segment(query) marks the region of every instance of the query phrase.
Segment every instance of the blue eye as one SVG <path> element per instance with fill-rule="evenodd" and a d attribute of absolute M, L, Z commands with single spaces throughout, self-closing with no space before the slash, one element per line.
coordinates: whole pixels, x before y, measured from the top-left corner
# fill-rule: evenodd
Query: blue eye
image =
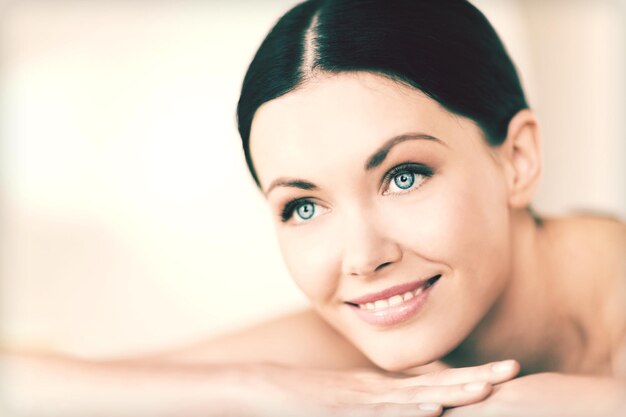
<path fill-rule="evenodd" d="M 313 218 L 323 214 L 329 211 L 329 209 L 308 198 L 302 198 L 300 199 L 293 200 L 286 203 L 280 215 L 281 221 L 285 223 L 293 219 L 293 223 L 302 223 L 310 221 Z"/>
<path fill-rule="evenodd" d="M 309 202 L 305 202 L 296 207 L 296 213 L 301 219 L 306 220 L 310 219 L 314 215 L 315 211 L 315 206 L 313 203 Z"/>
<path fill-rule="evenodd" d="M 422 164 L 412 163 L 405 163 L 394 168 L 386 174 L 384 182 L 385 188 L 383 191 L 383 195 L 395 194 L 401 194 L 409 192 L 420 187 L 424 181 L 433 176 L 434 173 L 432 169 Z"/>
<path fill-rule="evenodd" d="M 393 180 L 396 186 L 401 189 L 407 189 L 411 187 L 415 182 L 415 173 L 410 172 L 407 172 L 396 175 L 393 179 Z"/>

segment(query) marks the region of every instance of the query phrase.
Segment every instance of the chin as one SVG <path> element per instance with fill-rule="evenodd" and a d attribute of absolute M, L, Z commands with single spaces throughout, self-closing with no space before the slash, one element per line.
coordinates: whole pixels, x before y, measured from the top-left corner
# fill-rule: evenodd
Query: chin
<path fill-rule="evenodd" d="M 370 355 L 370 360 L 378 367 L 383 370 L 390 372 L 402 372 L 412 368 L 423 366 L 435 361 L 439 358 L 435 357 L 423 358 L 416 360 L 414 359 L 410 361 L 388 355 L 381 357 L 371 357 Z"/>
<path fill-rule="evenodd" d="M 375 365 L 383 370 L 390 372 L 401 372 L 409 369 L 426 365 L 443 358 L 449 349 L 446 349 L 442 346 L 435 346 L 432 342 L 429 346 L 419 347 L 415 347 L 412 349 L 400 349 L 396 350 L 387 348 L 369 350 L 365 349 L 363 352 Z"/>
<path fill-rule="evenodd" d="M 377 367 L 390 372 L 401 372 L 413 368 L 424 366 L 443 359 L 461 343 L 471 329 L 470 322 L 460 321 L 456 326 L 444 325 L 439 321 L 431 322 L 426 325 L 395 332 L 391 334 L 383 332 L 376 334 L 362 334 L 355 335 L 355 344 Z M 452 316 L 448 320 L 452 322 Z"/>

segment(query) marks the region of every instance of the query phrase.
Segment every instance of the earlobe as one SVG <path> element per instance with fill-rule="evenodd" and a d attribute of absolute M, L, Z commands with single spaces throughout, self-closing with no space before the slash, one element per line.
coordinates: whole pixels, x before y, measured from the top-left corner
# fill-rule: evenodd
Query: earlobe
<path fill-rule="evenodd" d="M 510 121 L 506 139 L 503 145 L 507 162 L 507 180 L 509 188 L 509 203 L 512 208 L 525 208 L 529 206 L 540 180 L 542 168 L 542 143 L 536 118 L 530 110 L 525 109 L 518 112 Z"/>

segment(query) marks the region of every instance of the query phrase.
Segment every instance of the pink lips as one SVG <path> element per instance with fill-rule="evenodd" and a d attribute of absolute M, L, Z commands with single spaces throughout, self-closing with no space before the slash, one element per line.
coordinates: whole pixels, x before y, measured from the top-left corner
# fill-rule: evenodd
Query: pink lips
<path fill-rule="evenodd" d="M 407 320 L 414 316 L 420 311 L 427 301 L 430 294 L 440 279 L 440 275 L 424 280 L 392 287 L 380 292 L 369 294 L 362 297 L 351 300 L 347 302 L 348 306 L 352 309 L 359 318 L 372 325 L 379 326 L 390 326 L 398 324 Z M 399 304 L 380 309 L 370 310 L 360 307 L 356 304 L 372 303 L 378 300 L 389 298 L 395 295 L 401 295 L 409 291 L 414 291 L 430 282 L 428 287 L 424 289 L 416 296 Z"/>

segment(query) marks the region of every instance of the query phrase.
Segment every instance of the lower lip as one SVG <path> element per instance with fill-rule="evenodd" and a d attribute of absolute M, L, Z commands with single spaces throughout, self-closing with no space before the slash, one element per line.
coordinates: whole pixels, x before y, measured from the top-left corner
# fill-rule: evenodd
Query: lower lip
<path fill-rule="evenodd" d="M 371 325 L 380 326 L 392 326 L 406 321 L 419 313 L 427 301 L 430 293 L 437 285 L 442 278 L 439 280 L 418 295 L 400 304 L 377 311 L 370 311 L 353 305 L 349 305 L 359 318 Z"/>

